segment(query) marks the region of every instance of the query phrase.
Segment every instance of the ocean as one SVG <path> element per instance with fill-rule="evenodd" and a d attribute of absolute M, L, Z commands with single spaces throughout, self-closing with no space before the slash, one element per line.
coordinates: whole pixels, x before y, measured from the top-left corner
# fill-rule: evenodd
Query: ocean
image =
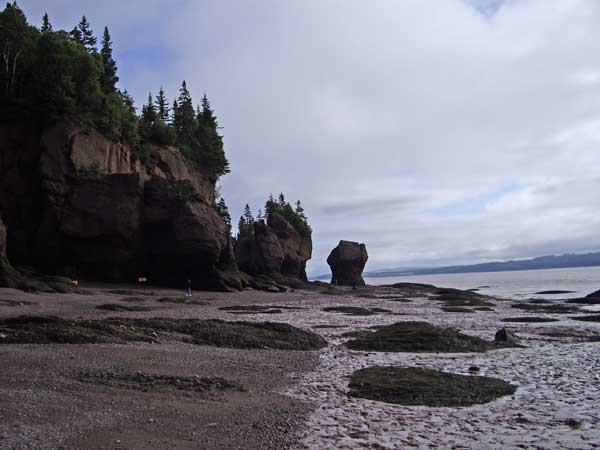
<path fill-rule="evenodd" d="M 461 289 L 476 289 L 483 294 L 515 299 L 536 298 L 569 298 L 583 296 L 600 289 L 600 267 L 584 267 L 582 268 L 570 268 L 516 271 L 425 275 L 365 278 L 367 284 L 375 285 L 390 284 L 405 282 L 432 284 L 439 287 L 447 287 Z M 549 290 L 572 291 L 565 294 L 536 294 L 539 292 Z"/>

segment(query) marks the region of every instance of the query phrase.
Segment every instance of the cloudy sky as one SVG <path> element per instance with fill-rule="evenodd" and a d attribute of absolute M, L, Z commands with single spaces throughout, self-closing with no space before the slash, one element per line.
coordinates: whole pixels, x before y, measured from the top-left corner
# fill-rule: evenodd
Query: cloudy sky
<path fill-rule="evenodd" d="M 221 121 L 232 172 L 221 181 L 221 192 L 237 218 L 246 202 L 257 212 L 270 192 L 285 192 L 289 200 L 301 199 L 313 225 L 315 250 L 308 270 L 314 274 L 326 271 L 325 257 L 341 238 L 366 243 L 370 257 L 368 269 L 403 266 L 430 266 L 536 256 L 543 254 L 600 250 L 600 3 L 596 0 L 372 0 L 173 0 L 168 2 L 155 0 L 20 0 L 20 5 L 35 24 L 47 10 L 55 27 L 71 28 L 84 13 L 99 33 L 105 24 L 112 30 L 122 87 L 132 92 L 139 103 L 163 84 L 172 99 L 184 78 L 197 101 L 206 91 Z"/>

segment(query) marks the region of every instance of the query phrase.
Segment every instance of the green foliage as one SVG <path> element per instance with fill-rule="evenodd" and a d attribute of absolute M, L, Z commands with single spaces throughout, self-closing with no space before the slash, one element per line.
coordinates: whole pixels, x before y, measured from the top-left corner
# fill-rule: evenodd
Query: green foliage
<path fill-rule="evenodd" d="M 222 217 L 230 232 L 231 232 L 232 225 L 230 213 L 225 201 L 224 198 L 221 197 L 219 201 L 216 205 L 216 210 L 218 214 Z"/>
<path fill-rule="evenodd" d="M 101 75 L 101 86 L 104 93 L 109 94 L 116 91 L 116 84 L 119 79 L 117 75 L 117 67 L 112 55 L 112 44 L 108 27 L 104 28 L 101 52 L 103 67 L 103 71 Z"/>
<path fill-rule="evenodd" d="M 47 33 L 53 31 L 53 28 L 49 20 L 48 14 L 46 13 L 45 13 L 42 20 L 42 26 L 40 30 L 43 33 Z"/>
<path fill-rule="evenodd" d="M 88 52 L 92 52 L 96 50 L 97 39 L 94 35 L 90 24 L 85 15 L 84 15 L 78 25 L 77 28 L 79 32 L 77 35 L 80 37 L 81 41 L 80 43 L 85 47 Z"/>
<path fill-rule="evenodd" d="M 175 130 L 161 119 L 160 114 L 153 101 L 152 95 L 150 92 L 148 98 L 148 103 L 143 106 L 139 129 L 142 142 L 164 146 L 166 145 L 170 146 L 175 144 L 176 138 Z"/>
<path fill-rule="evenodd" d="M 169 123 L 169 117 L 170 109 L 167 103 L 167 100 L 165 92 L 162 86 L 161 86 L 155 102 L 158 119 L 165 125 Z"/>
<path fill-rule="evenodd" d="M 171 189 L 171 193 L 172 197 L 180 201 L 189 201 L 194 200 L 197 196 L 196 192 L 192 184 L 189 180 L 178 180 L 173 183 Z"/>
<path fill-rule="evenodd" d="M 281 193 L 276 201 L 271 194 L 265 205 L 265 215 L 267 220 L 270 215 L 274 213 L 280 214 L 282 216 L 289 222 L 300 235 L 304 237 L 310 237 L 312 234 L 312 230 L 309 224 L 303 208 L 300 201 L 298 200 L 295 207 L 292 207 L 290 203 L 286 201 L 283 193 Z"/>
<path fill-rule="evenodd" d="M 101 171 L 100 166 L 98 162 L 94 162 L 87 166 L 83 165 L 79 167 L 79 172 L 82 177 L 93 178 L 99 178 L 101 175 Z"/>
<path fill-rule="evenodd" d="M 254 234 L 254 224 L 255 220 L 251 212 L 251 210 L 248 204 L 246 204 L 244 210 L 243 214 L 240 218 L 238 222 L 238 240 L 245 237 L 252 237 Z"/>

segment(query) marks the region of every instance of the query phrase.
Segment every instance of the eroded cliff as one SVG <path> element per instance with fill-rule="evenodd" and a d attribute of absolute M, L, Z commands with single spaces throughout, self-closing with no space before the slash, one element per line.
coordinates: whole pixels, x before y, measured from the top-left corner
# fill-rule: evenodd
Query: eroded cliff
<path fill-rule="evenodd" d="M 241 288 L 233 256 L 228 228 L 214 208 L 215 180 L 172 147 L 154 147 L 150 149 L 153 156 L 151 163 L 145 165 L 133 160 L 129 145 L 112 142 L 98 132 L 64 124 L 43 127 L 34 122 L 14 121 L 0 124 L 0 211 L 7 226 L 6 239 L 8 256 L 13 265 L 30 266 L 45 272 L 108 281 L 131 281 L 142 276 L 160 284 L 181 285 L 191 278 L 195 287 L 215 289 Z"/>

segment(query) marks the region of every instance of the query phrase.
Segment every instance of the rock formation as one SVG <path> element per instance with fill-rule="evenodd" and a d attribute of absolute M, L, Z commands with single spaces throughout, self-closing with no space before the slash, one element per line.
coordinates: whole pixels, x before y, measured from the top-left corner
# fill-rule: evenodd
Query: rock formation
<path fill-rule="evenodd" d="M 586 298 L 600 298 L 600 290 L 598 290 L 586 296 Z"/>
<path fill-rule="evenodd" d="M 307 281 L 306 270 L 306 264 L 312 254 L 312 241 L 310 237 L 301 236 L 296 229 L 279 214 L 275 213 L 269 215 L 267 222 L 261 220 L 255 223 L 253 236 L 244 237 L 238 240 L 235 247 L 235 254 L 238 266 L 243 271 L 251 275 L 267 275 L 283 282 L 296 280 Z"/>
<path fill-rule="evenodd" d="M 174 148 L 152 147 L 153 161 L 147 168 L 139 162 L 132 162 L 130 146 L 112 142 L 99 133 L 64 124 L 47 127 L 22 121 L 0 124 L 0 209 L 8 229 L 6 234 L 7 250 L 13 264 L 31 266 L 47 272 L 108 281 L 130 281 L 144 275 L 151 282 L 180 286 L 191 277 L 194 287 L 216 289 L 241 288 L 239 277 L 231 275 L 237 271 L 233 257 L 228 228 L 214 208 L 215 180 L 193 164 Z"/>
<path fill-rule="evenodd" d="M 520 345 L 520 340 L 516 334 L 512 330 L 505 328 L 501 328 L 495 335 L 495 342 L 504 343 L 514 346 Z"/>
<path fill-rule="evenodd" d="M 341 240 L 337 247 L 332 250 L 327 260 L 332 272 L 332 276 L 331 285 L 357 286 L 364 286 L 365 284 L 362 273 L 368 259 L 366 247 L 364 244 Z"/>

